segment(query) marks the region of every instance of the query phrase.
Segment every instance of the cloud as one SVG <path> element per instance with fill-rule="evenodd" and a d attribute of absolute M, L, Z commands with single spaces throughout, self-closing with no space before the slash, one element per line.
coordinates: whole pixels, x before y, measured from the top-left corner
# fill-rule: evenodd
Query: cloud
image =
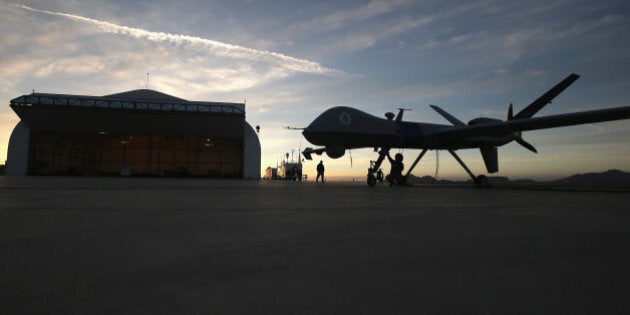
<path fill-rule="evenodd" d="M 388 1 L 380 0 L 374 0 L 364 4 L 342 9 L 336 7 L 332 12 L 292 24 L 285 28 L 291 34 L 291 38 L 307 37 L 304 41 L 322 42 L 315 49 L 319 55 L 340 55 L 362 50 L 375 46 L 382 40 L 406 33 L 420 26 L 430 22 L 428 19 L 413 17 L 405 14 L 407 9 L 418 5 L 417 1 L 401 0 Z"/>
<path fill-rule="evenodd" d="M 51 32 L 45 36 L 39 34 L 33 38 L 28 39 L 40 45 L 53 48 L 50 54 L 29 56 L 29 62 L 37 67 L 36 76 L 43 77 L 58 74 L 84 75 L 101 71 L 113 72 L 115 77 L 132 69 L 152 64 L 168 65 L 159 68 L 174 71 L 174 76 L 191 79 L 208 78 L 203 80 L 218 87 L 220 83 L 213 80 L 224 80 L 226 75 L 231 75 L 226 84 L 221 84 L 220 90 L 228 90 L 248 88 L 270 80 L 282 79 L 294 73 L 321 74 L 337 74 L 342 72 L 325 67 L 316 62 L 293 57 L 270 51 L 254 49 L 193 36 L 148 31 L 143 29 L 125 26 L 72 14 L 42 10 L 23 5 L 7 3 L 14 7 L 51 16 L 58 16 L 84 23 L 89 27 L 68 32 Z M 130 42 L 123 38 L 95 38 L 98 33 L 106 33 L 125 36 L 132 39 L 140 39 L 159 44 L 150 48 L 145 42 Z M 55 27 L 54 21 L 47 23 L 44 27 Z M 24 68 L 24 60 L 17 57 L 22 69 Z M 116 50 L 111 46 L 118 46 L 120 50 Z M 47 64 L 42 69 L 38 66 L 43 64 Z M 61 26 L 55 26 L 59 28 L 68 28 Z M 208 69 L 217 69 L 209 72 Z M 83 43 L 85 39 L 89 44 Z"/>
<path fill-rule="evenodd" d="M 306 30 L 309 31 L 322 32 L 329 31 L 343 27 L 348 24 L 369 19 L 388 13 L 392 12 L 398 8 L 409 4 L 411 1 L 399 0 L 394 1 L 374 0 L 364 5 L 344 10 L 336 10 L 333 12 L 322 16 L 316 17 L 307 21 L 298 23 L 290 28 L 302 31 Z"/>

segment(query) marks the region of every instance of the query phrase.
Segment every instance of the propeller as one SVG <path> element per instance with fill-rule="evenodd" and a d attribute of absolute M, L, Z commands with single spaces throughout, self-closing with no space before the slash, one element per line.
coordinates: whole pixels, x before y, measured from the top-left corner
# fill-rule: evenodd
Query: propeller
<path fill-rule="evenodd" d="M 526 141 L 522 138 L 522 133 L 519 131 L 516 135 L 514 140 L 522 146 L 527 149 L 535 153 L 538 153 L 536 148 L 531 144 Z M 513 119 L 514 118 L 513 113 L 513 105 L 514 104 L 510 103 L 507 117 L 508 121 Z"/>

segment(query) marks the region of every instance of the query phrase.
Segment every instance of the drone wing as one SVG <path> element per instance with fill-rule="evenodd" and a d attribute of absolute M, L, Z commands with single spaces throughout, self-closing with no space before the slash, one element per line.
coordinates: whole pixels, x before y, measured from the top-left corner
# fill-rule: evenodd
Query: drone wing
<path fill-rule="evenodd" d="M 499 136 L 508 134 L 514 132 L 543 129 L 574 125 L 584 124 L 626 119 L 630 119 L 630 106 L 621 107 L 572 113 L 530 118 L 514 119 L 506 121 L 489 122 L 472 126 L 463 126 L 459 125 L 439 130 L 430 135 L 436 140 L 449 142 L 458 139 L 463 138 L 483 136 Z"/>

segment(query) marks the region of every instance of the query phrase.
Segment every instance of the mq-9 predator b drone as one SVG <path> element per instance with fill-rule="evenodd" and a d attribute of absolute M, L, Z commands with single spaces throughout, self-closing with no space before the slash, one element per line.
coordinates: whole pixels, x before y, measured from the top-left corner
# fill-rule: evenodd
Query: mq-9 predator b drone
<path fill-rule="evenodd" d="M 395 115 L 390 112 L 385 114 L 386 119 L 376 117 L 351 107 L 336 107 L 328 109 L 317 117 L 302 133 L 310 143 L 324 147 L 315 149 L 307 147 L 302 153 L 306 159 L 311 160 L 313 153 L 320 155 L 324 152 L 332 159 L 341 158 L 347 149 L 372 148 L 378 152 L 378 157 L 374 164 L 368 169 L 367 180 L 368 185 L 373 186 L 377 181 L 375 174 L 391 148 L 409 148 L 422 150 L 406 173 L 405 179 L 428 150 L 447 150 L 467 172 L 477 186 L 487 186 L 487 178 L 483 175 L 475 176 L 454 151 L 460 149 L 479 148 L 488 173 L 498 173 L 498 155 L 497 148 L 510 142 L 515 141 L 532 152 L 537 153 L 535 147 L 522 139 L 522 131 L 617 120 L 630 118 L 630 106 L 538 117 L 532 117 L 575 81 L 580 77 L 576 74 L 571 74 L 559 83 L 515 115 L 511 103 L 509 107 L 506 121 L 482 117 L 473 119 L 466 124 L 437 106 L 430 106 L 452 124 L 450 125 L 402 121 L 403 108 Z"/>

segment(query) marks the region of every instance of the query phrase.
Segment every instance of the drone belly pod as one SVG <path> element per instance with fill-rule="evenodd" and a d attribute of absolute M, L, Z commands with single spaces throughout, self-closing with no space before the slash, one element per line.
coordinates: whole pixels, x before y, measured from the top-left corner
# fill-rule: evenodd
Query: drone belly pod
<path fill-rule="evenodd" d="M 325 151 L 328 156 L 333 159 L 336 159 L 342 157 L 345 153 L 345 148 L 341 146 L 327 146 Z"/>

